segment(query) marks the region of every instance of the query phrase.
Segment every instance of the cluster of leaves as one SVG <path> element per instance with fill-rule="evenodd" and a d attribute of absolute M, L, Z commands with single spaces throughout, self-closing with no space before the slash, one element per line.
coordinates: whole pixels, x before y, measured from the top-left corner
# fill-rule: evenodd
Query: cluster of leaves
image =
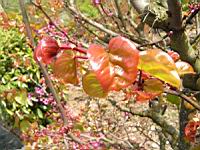
<path fill-rule="evenodd" d="M 51 37 L 45 36 L 39 43 L 34 52 L 34 57 L 36 61 L 40 61 L 48 65 L 51 64 L 53 68 L 54 75 L 65 83 L 78 84 L 79 80 L 78 69 L 80 67 L 79 58 L 88 59 L 90 65 L 85 74 L 83 74 L 82 81 L 82 85 L 85 92 L 90 96 L 102 98 L 106 97 L 110 91 L 119 91 L 130 86 L 132 90 L 128 93 L 136 97 L 136 101 L 144 101 L 151 100 L 159 96 L 164 92 L 164 88 L 181 89 L 182 87 L 181 82 L 181 78 L 184 74 L 191 73 L 195 73 L 191 65 L 185 62 L 181 61 L 178 54 L 172 51 L 165 52 L 159 49 L 151 49 L 139 52 L 134 44 L 129 40 L 120 36 L 112 38 L 109 43 L 107 49 L 100 45 L 93 44 L 86 50 L 68 45 L 60 45 L 56 40 Z M 168 102 L 178 103 L 178 107 L 180 100 L 176 97 L 174 102 L 174 97 L 170 95 L 167 95 Z M 80 52 L 77 55 L 76 51 Z M 186 136 L 191 136 L 190 133 Z"/>
<path fill-rule="evenodd" d="M 77 58 L 81 58 L 88 59 L 91 66 L 87 73 L 83 75 L 82 82 L 83 88 L 87 94 L 91 96 L 98 97 L 106 97 L 109 91 L 119 91 L 125 88 L 134 84 L 137 84 L 138 88 L 134 88 L 137 94 L 142 92 L 148 94 L 153 92 L 154 94 L 144 99 L 147 100 L 152 99 L 156 96 L 160 95 L 163 91 L 163 87 L 167 86 L 167 84 L 178 89 L 182 88 L 181 87 L 181 81 L 180 76 L 186 73 L 194 73 L 193 69 L 188 63 L 181 61 L 177 61 L 176 53 L 170 51 L 169 54 L 158 49 L 152 49 L 145 51 L 138 51 L 133 43 L 127 39 L 123 37 L 116 37 L 110 40 L 107 50 L 106 50 L 100 45 L 92 44 L 88 50 L 84 51 L 80 48 L 67 46 L 64 47 L 59 45 L 56 40 L 50 37 L 44 37 L 39 43 L 35 50 L 34 55 L 35 60 L 40 61 L 46 64 L 52 64 L 54 73 L 55 76 L 62 79 L 64 82 L 68 83 L 77 84 L 78 82 L 77 68 L 78 60 Z M 138 75 L 138 69 L 148 74 L 147 81 L 141 84 L 140 78 Z M 73 52 L 77 51 L 87 55 L 87 57 L 82 56 L 78 56 Z M 138 98 L 137 100 L 143 100 Z"/>

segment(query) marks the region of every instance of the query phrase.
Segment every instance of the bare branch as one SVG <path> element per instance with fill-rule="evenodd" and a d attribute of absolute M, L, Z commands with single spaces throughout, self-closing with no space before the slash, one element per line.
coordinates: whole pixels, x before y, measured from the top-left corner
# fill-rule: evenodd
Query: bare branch
<path fill-rule="evenodd" d="M 189 97 L 182 93 L 183 92 L 178 91 L 174 91 L 169 89 L 165 89 L 165 92 L 170 94 L 179 96 L 180 97 L 184 100 L 190 104 L 195 108 L 200 111 L 200 105 Z"/>
<path fill-rule="evenodd" d="M 124 29 L 126 30 L 126 25 L 124 21 L 124 19 L 122 13 L 120 9 L 119 2 L 118 0 L 114 0 L 116 6 L 117 12 L 117 14 L 121 22 Z"/>
<path fill-rule="evenodd" d="M 112 31 L 103 26 L 103 25 L 96 22 L 90 19 L 84 15 L 85 14 L 80 13 L 80 11 L 76 9 L 75 3 L 74 0 L 69 0 L 71 1 L 64 3 L 67 5 L 65 5 L 74 15 L 75 16 L 80 17 L 80 19 L 81 19 L 93 26 L 102 31 L 112 36 L 118 36 L 119 34 Z"/>
<path fill-rule="evenodd" d="M 166 132 L 170 135 L 172 136 L 174 143 L 175 144 L 178 138 L 178 133 L 176 129 L 171 125 L 166 122 L 164 118 L 157 113 L 154 112 L 150 110 L 145 110 L 141 112 L 139 112 L 132 110 L 128 108 L 117 105 L 116 101 L 114 101 L 110 99 L 108 99 L 112 105 L 119 109 L 120 111 L 130 113 L 130 114 L 142 117 L 146 117 L 150 119 L 155 123 L 162 128 L 162 130 Z"/>
<path fill-rule="evenodd" d="M 182 27 L 182 11 L 181 2 L 178 0 L 167 0 L 168 6 L 168 14 L 169 18 L 170 28 L 176 30 L 180 30 Z"/>

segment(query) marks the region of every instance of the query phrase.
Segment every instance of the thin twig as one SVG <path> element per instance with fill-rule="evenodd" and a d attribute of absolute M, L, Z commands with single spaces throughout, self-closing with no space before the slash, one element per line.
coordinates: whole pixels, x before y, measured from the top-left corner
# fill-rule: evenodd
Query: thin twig
<path fill-rule="evenodd" d="M 126 25 L 124 21 L 124 19 L 122 13 L 120 9 L 119 2 L 118 0 L 114 0 L 116 7 L 117 11 L 117 15 L 121 22 L 124 29 L 126 30 Z"/>
<path fill-rule="evenodd" d="M 184 99 L 182 100 L 184 100 L 190 104 L 195 108 L 200 111 L 200 105 L 189 97 L 184 94 L 180 91 L 176 91 L 168 89 L 163 90 L 167 93 L 178 96 L 182 98 Z"/>
<path fill-rule="evenodd" d="M 63 30 L 59 28 L 60 27 L 56 25 L 51 18 L 44 10 L 41 5 L 38 5 L 32 1 L 31 2 L 32 4 L 41 11 L 44 15 L 54 27 L 64 35 L 68 40 L 68 42 L 69 42 L 77 46 L 78 45 L 77 42 L 75 42 L 71 40 L 70 39 L 70 38 Z"/>
<path fill-rule="evenodd" d="M 151 46 L 159 44 L 160 42 L 164 42 L 162 41 L 168 37 L 168 34 L 166 34 L 166 35 L 162 37 L 163 38 L 159 40 L 154 42 L 148 43 L 143 44 L 137 47 L 138 48 L 149 46 Z"/>

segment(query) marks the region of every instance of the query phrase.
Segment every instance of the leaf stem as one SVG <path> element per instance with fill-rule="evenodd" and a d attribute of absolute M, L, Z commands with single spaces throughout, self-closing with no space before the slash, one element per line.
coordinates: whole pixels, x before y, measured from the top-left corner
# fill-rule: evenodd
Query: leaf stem
<path fill-rule="evenodd" d="M 61 45 L 60 50 L 71 50 L 79 52 L 85 54 L 87 54 L 86 50 L 80 47 L 75 47 L 73 48 L 69 46 L 62 46 Z"/>
<path fill-rule="evenodd" d="M 89 58 L 85 56 L 75 56 L 74 59 L 83 59 L 87 60 Z"/>

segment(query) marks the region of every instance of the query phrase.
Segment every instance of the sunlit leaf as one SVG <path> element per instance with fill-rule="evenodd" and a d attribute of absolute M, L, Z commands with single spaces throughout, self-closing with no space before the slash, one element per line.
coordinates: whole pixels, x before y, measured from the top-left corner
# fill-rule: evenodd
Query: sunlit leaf
<path fill-rule="evenodd" d="M 82 82 L 84 91 L 89 95 L 92 96 L 96 97 L 103 98 L 107 96 L 107 92 L 104 91 L 101 85 L 97 79 L 96 74 L 92 72 L 90 72 L 86 73 L 83 77 Z"/>
<path fill-rule="evenodd" d="M 114 81 L 113 85 L 112 85 L 111 89 L 116 90 L 120 90 L 120 88 L 124 88 L 133 83 L 135 80 L 137 76 L 137 66 L 139 62 L 139 51 L 137 50 L 135 45 L 129 40 L 123 37 L 115 37 L 110 40 L 108 49 L 109 49 L 110 62 L 113 64 L 113 71 L 115 72 Z"/>
<path fill-rule="evenodd" d="M 193 73 L 194 74 L 195 73 L 193 68 L 189 63 L 181 61 L 179 61 L 175 63 L 177 68 L 178 74 L 181 76 L 185 74 L 188 74 Z"/>
<path fill-rule="evenodd" d="M 175 87 L 180 88 L 181 82 L 180 78 L 176 70 L 176 66 L 173 60 L 167 53 L 162 51 L 158 49 L 151 49 L 149 50 L 140 52 L 140 59 L 139 63 L 138 68 L 148 73 L 153 76 L 158 78 L 163 81 Z"/>
<path fill-rule="evenodd" d="M 153 78 L 152 79 L 148 79 L 144 81 L 144 87 L 143 88 L 145 92 L 152 93 L 160 95 L 162 92 L 163 94 L 164 89 L 163 84 L 160 80 Z"/>
<path fill-rule="evenodd" d="M 25 90 L 22 90 L 18 91 L 18 92 L 15 97 L 16 98 L 14 98 L 16 102 L 22 105 L 26 105 L 28 101 L 27 92 Z"/>
<path fill-rule="evenodd" d="M 139 59 L 139 55 L 138 51 L 133 43 L 127 39 L 122 37 L 116 37 L 112 39 L 109 41 L 108 52 L 106 52 L 104 48 L 101 46 L 94 44 L 90 46 L 87 52 L 88 58 L 89 58 L 92 69 L 95 73 L 97 78 L 99 81 L 102 87 L 105 91 L 114 90 L 118 91 L 119 90 L 128 86 L 134 82 L 136 78 L 137 74 L 137 67 Z"/>
<path fill-rule="evenodd" d="M 38 108 L 37 109 L 37 114 L 39 118 L 43 118 L 43 114 L 41 110 Z"/>
<path fill-rule="evenodd" d="M 108 91 L 111 84 L 112 84 L 114 76 L 114 72 L 111 70 L 110 66 L 109 59 L 108 55 L 104 49 L 104 48 L 98 45 L 93 45 L 95 44 L 91 45 L 87 52 L 89 60 L 93 70 L 96 74 L 96 77 L 99 81 L 102 86 L 102 88 L 106 91 Z"/>
<path fill-rule="evenodd" d="M 14 112 L 8 109 L 6 109 L 7 113 L 12 116 L 14 115 Z"/>
<path fill-rule="evenodd" d="M 77 68 L 76 61 L 74 58 L 74 55 L 72 51 L 67 51 L 67 50 L 65 51 L 57 58 L 53 64 L 53 71 L 55 76 L 61 79 L 66 83 L 77 84 L 78 82 L 77 73 L 76 66 Z"/>

